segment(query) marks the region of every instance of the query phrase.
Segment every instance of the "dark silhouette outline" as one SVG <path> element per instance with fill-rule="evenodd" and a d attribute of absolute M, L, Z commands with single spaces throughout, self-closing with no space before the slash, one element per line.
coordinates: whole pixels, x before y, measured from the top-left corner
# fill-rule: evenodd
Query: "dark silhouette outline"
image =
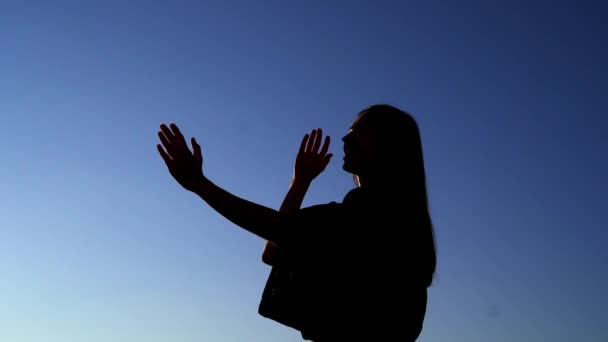
<path fill-rule="evenodd" d="M 320 342 L 358 339 L 415 341 L 421 332 L 426 311 L 427 288 L 431 285 L 436 266 L 435 240 L 428 204 L 422 147 L 418 125 L 411 115 L 389 105 L 374 105 L 360 112 L 348 133 L 343 139 L 345 155 L 343 169 L 355 175 L 359 186 L 348 192 L 341 203 L 334 202 L 298 209 L 310 183 L 325 167 L 331 155 L 327 155 L 328 139 L 319 153 L 322 131 L 318 130 L 304 137 L 298 156 L 292 185 L 283 204 L 291 210 L 274 210 L 237 197 L 215 185 L 202 172 L 203 159 L 200 147 L 192 137 L 192 153 L 177 126 L 161 124 L 159 151 L 172 175 L 180 185 L 198 195 L 214 209 L 235 224 L 267 240 L 263 260 L 273 266 L 259 309 L 260 314 L 301 331 L 303 338 Z"/>

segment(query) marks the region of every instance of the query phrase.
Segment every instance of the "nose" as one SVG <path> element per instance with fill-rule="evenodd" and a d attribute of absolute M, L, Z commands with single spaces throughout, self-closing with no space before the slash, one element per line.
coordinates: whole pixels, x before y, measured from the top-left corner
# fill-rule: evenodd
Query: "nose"
<path fill-rule="evenodd" d="M 342 141 L 346 143 L 348 141 L 352 140 L 352 135 L 354 135 L 350 132 L 349 132 L 344 136 L 342 137 Z"/>

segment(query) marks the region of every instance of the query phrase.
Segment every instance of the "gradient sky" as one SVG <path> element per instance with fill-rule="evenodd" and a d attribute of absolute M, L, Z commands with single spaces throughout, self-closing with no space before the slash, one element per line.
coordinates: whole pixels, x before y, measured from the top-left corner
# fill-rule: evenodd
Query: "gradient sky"
<path fill-rule="evenodd" d="M 341 139 L 358 111 L 373 103 L 389 103 L 410 111 L 421 125 L 431 209 L 437 235 L 438 269 L 420 342 L 608 341 L 608 254 L 606 110 L 607 88 L 606 12 L 599 1 L 367 1 L 163 1 L 5 1 L 0 2 L 0 100 L 2 161 L 0 173 L 0 340 L 10 342 L 81 342 L 301 341 L 299 333 L 256 314 L 269 268 L 260 262 L 263 241 L 230 223 L 172 180 L 156 150 L 158 124 L 174 120 L 187 136 L 196 136 L 203 149 L 205 173 L 217 184 L 239 196 L 278 209 L 289 183 L 302 135 L 318 126 L 334 139 L 329 151 L 336 155 L 324 173 L 313 183 L 303 205 L 340 201 L 354 182 L 341 168 Z"/>

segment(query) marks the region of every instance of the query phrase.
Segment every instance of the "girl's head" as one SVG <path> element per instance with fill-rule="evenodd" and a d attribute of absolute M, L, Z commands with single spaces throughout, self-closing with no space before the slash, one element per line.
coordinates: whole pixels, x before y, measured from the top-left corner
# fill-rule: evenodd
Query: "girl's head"
<path fill-rule="evenodd" d="M 404 211 L 410 213 L 410 217 L 420 223 L 415 225 L 415 230 L 411 233 L 424 234 L 422 240 L 430 243 L 425 247 L 421 246 L 427 256 L 424 260 L 422 267 L 430 285 L 436 266 L 436 259 L 433 228 L 428 208 L 425 171 L 421 140 L 419 129 L 415 119 L 409 114 L 393 106 L 381 104 L 369 107 L 360 112 L 349 130 L 348 134 L 342 138 L 345 152 L 343 169 L 355 175 L 358 185 L 377 189 L 387 196 L 396 198 L 397 203 Z"/>
<path fill-rule="evenodd" d="M 343 137 L 345 155 L 343 169 L 361 178 L 367 178 L 378 183 L 390 182 L 392 187 L 402 185 L 410 187 L 416 184 L 424 183 L 424 167 L 420 134 L 417 123 L 412 116 L 401 110 L 389 105 L 373 105 L 359 113 L 347 135 Z"/>

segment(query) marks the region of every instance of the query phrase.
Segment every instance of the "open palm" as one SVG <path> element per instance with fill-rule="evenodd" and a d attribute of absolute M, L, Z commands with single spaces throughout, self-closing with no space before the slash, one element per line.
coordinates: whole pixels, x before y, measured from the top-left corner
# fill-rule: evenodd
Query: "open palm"
<path fill-rule="evenodd" d="M 165 162 L 171 175 L 175 178 L 175 180 L 187 190 L 194 191 L 203 177 L 202 168 L 203 159 L 200 147 L 194 137 L 190 140 L 194 151 L 191 152 L 184 138 L 177 125 L 171 123 L 169 129 L 165 124 L 161 124 L 158 135 L 162 144 L 157 144 L 158 151 Z"/>
<path fill-rule="evenodd" d="M 321 149 L 322 129 L 316 129 L 303 137 L 299 151 L 296 158 L 294 174 L 294 180 L 310 182 L 320 174 L 327 166 L 332 156 L 332 153 L 327 154 L 330 142 L 330 137 L 327 135 Z"/>

